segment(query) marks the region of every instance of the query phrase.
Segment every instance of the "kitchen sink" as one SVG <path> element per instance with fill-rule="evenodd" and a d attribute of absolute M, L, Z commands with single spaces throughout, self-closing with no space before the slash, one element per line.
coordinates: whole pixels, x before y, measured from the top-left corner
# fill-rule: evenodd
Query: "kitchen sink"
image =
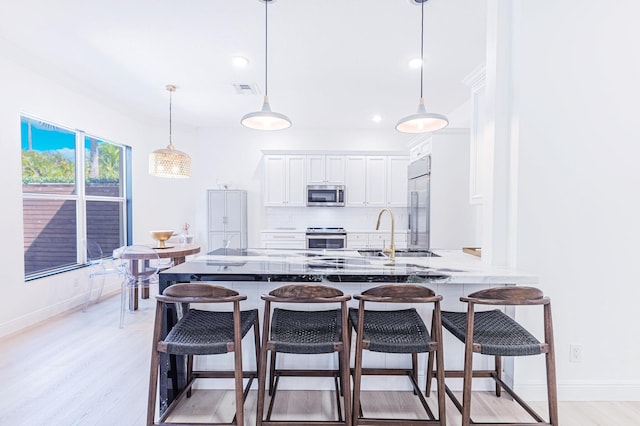
<path fill-rule="evenodd" d="M 395 252 L 396 257 L 441 257 L 434 253 L 429 250 L 419 249 L 400 249 Z M 374 249 L 363 249 L 361 250 L 357 250 L 360 255 L 366 257 L 389 257 L 388 253 L 384 253 L 380 250 Z"/>

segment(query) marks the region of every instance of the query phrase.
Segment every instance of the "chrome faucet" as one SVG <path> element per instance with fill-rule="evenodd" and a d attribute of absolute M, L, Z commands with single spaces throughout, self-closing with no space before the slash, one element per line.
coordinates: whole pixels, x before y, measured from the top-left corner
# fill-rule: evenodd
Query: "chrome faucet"
<path fill-rule="evenodd" d="M 390 248 L 383 247 L 382 252 L 390 254 L 390 259 L 395 262 L 395 241 L 394 237 L 395 229 L 394 230 L 395 224 L 395 219 L 393 214 L 391 210 L 386 208 L 380 210 L 377 220 L 376 230 L 379 230 L 382 215 L 385 211 L 388 212 L 391 218 L 391 244 Z"/>

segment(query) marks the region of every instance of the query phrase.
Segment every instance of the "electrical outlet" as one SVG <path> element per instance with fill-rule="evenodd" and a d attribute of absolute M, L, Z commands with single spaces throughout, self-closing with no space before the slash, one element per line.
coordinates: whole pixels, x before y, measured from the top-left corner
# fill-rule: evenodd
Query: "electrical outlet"
<path fill-rule="evenodd" d="M 570 362 L 577 363 L 583 362 L 582 361 L 582 346 L 578 344 L 571 344 L 570 347 Z"/>

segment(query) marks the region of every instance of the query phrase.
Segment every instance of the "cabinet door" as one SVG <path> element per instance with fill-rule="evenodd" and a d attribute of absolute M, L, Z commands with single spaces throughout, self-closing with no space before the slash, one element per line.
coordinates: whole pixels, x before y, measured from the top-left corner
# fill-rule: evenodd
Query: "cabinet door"
<path fill-rule="evenodd" d="M 369 247 L 368 237 L 368 233 L 347 233 L 347 248 L 354 249 L 364 249 Z"/>
<path fill-rule="evenodd" d="M 330 155 L 325 156 L 325 182 L 328 184 L 345 184 L 345 156 Z"/>
<path fill-rule="evenodd" d="M 325 155 L 307 155 L 307 184 L 321 184 L 325 183 Z"/>
<path fill-rule="evenodd" d="M 346 205 L 353 207 L 362 207 L 366 206 L 366 156 L 348 156 L 345 160 L 345 179 Z"/>
<path fill-rule="evenodd" d="M 307 155 L 307 184 L 344 184 L 345 180 L 345 157 L 340 155 Z"/>
<path fill-rule="evenodd" d="M 225 230 L 225 198 L 224 191 L 210 190 L 208 193 L 208 231 L 217 231 L 221 232 Z"/>
<path fill-rule="evenodd" d="M 291 233 L 265 232 L 261 234 L 261 244 L 263 248 L 278 248 L 301 249 L 306 248 L 306 241 L 304 233 Z"/>
<path fill-rule="evenodd" d="M 243 197 L 243 193 L 239 191 L 226 191 L 226 208 L 224 220 L 225 226 L 225 230 L 228 232 L 241 232 L 243 225 L 243 206 L 244 202 Z"/>
<path fill-rule="evenodd" d="M 386 175 L 387 171 L 387 156 L 369 156 L 366 160 L 366 205 L 369 207 L 382 207 L 386 206 L 386 197 L 387 179 Z"/>
<path fill-rule="evenodd" d="M 386 198 L 387 206 L 392 207 L 407 207 L 408 175 L 408 158 L 403 156 L 389 156 L 387 160 L 387 185 Z"/>
<path fill-rule="evenodd" d="M 284 203 L 289 206 L 306 206 L 306 181 L 305 177 L 306 163 L 306 156 L 301 155 L 299 156 L 287 156 L 286 160 L 287 166 L 286 182 L 287 184 L 287 197 Z"/>
<path fill-rule="evenodd" d="M 286 202 L 286 191 L 287 163 L 286 156 L 282 155 L 268 155 L 264 157 L 264 206 L 283 206 Z"/>
<path fill-rule="evenodd" d="M 391 244 L 391 233 L 381 233 L 378 232 L 374 233 L 369 233 L 369 247 L 377 249 L 390 248 Z"/>

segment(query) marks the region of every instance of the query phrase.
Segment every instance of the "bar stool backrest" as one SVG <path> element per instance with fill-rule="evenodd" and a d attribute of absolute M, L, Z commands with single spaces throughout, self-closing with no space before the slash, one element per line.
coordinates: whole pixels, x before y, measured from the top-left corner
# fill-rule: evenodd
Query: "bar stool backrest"
<path fill-rule="evenodd" d="M 429 303 L 443 300 L 441 296 L 436 296 L 434 292 L 429 288 L 423 286 L 413 285 L 381 285 L 365 291 L 357 295 L 353 295 L 354 299 L 367 301 L 378 302 L 401 303 Z"/>
<path fill-rule="evenodd" d="M 472 293 L 465 297 L 459 299 L 464 302 L 468 302 L 480 304 L 499 305 L 545 305 L 550 303 L 550 299 L 544 296 L 542 291 L 533 287 L 498 287 L 482 290 Z"/>

